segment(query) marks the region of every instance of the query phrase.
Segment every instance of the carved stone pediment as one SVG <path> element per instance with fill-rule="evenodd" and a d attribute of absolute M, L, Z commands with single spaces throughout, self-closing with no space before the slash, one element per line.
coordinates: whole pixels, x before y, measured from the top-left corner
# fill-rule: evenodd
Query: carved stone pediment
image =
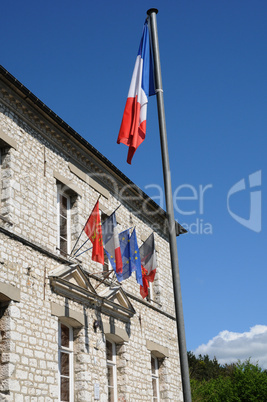
<path fill-rule="evenodd" d="M 102 312 L 108 315 L 124 321 L 128 321 L 136 313 L 129 299 L 121 286 L 116 286 L 108 287 L 100 292 L 98 294 L 91 284 L 88 276 L 78 264 L 71 264 L 69 265 L 61 265 L 49 273 L 49 278 L 51 287 L 54 292 L 62 296 L 76 301 L 83 304 L 98 306 Z"/>
<path fill-rule="evenodd" d="M 78 264 L 65 265 L 63 264 L 58 267 L 54 270 L 50 272 L 49 277 L 57 277 L 70 282 L 71 283 L 75 285 L 91 291 L 91 292 L 95 293 L 95 290 L 91 284 L 88 277 L 80 267 Z"/>
<path fill-rule="evenodd" d="M 70 265 L 61 265 L 49 273 L 50 284 L 54 292 L 63 296 L 74 300 L 82 303 L 86 302 L 92 304 L 97 304 L 96 292 L 91 284 L 87 275 L 83 271 L 78 264 L 72 264 Z"/>
<path fill-rule="evenodd" d="M 113 286 L 108 288 L 107 288 L 98 295 L 103 298 L 103 302 L 101 310 L 106 313 L 106 314 L 125 321 L 129 320 L 135 313 L 135 311 L 129 299 L 124 291 L 121 286 Z"/>

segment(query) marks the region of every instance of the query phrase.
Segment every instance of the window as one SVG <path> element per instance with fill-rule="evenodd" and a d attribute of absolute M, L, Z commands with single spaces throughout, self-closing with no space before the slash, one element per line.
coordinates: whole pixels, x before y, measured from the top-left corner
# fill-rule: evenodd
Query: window
<path fill-rule="evenodd" d="M 106 340 L 106 347 L 107 369 L 108 391 L 108 402 L 116 402 L 117 400 L 117 388 L 116 367 L 116 345 L 115 343 L 108 340 Z"/>
<path fill-rule="evenodd" d="M 9 302 L 5 301 L 1 301 L 0 297 L 0 329 L 1 327 L 0 336 L 0 376 L 1 392 L 1 396 L 9 392 L 9 377 L 10 375 L 8 370 L 6 370 L 6 363 L 4 359 L 2 359 L 2 355 L 6 353 L 10 353 L 10 345 L 8 333 L 9 328 L 10 324 L 10 319 L 8 309 L 9 311 Z M 0 295 L 4 298 L 5 298 L 5 295 Z"/>
<path fill-rule="evenodd" d="M 15 140 L 2 130 L 0 126 L 0 159 L 1 157 L 0 165 L 1 169 L 0 184 L 1 213 L 1 217 L 7 218 L 11 212 L 12 205 L 11 200 L 11 193 L 12 195 L 11 186 L 11 179 L 12 175 L 11 168 L 11 156 L 10 152 L 11 148 L 18 149 L 18 146 Z"/>
<path fill-rule="evenodd" d="M 69 326 L 59 323 L 59 335 L 58 340 L 59 350 L 58 354 L 59 380 L 59 402 L 73 402 L 73 328 Z"/>
<path fill-rule="evenodd" d="M 8 217 L 9 213 L 10 213 L 11 197 L 11 183 L 10 176 L 11 178 L 10 157 L 10 149 L 8 146 L 4 146 L 0 140 L 0 189 L 1 211 L 1 215 Z"/>
<path fill-rule="evenodd" d="M 159 366 L 157 357 L 151 355 L 151 362 L 152 380 L 153 396 L 152 400 L 153 402 L 158 401 L 160 401 L 159 396 L 159 374 L 158 372 Z"/>
<path fill-rule="evenodd" d="M 58 228 L 58 248 L 60 252 L 63 256 L 67 256 L 70 252 L 70 200 L 70 196 L 61 191 L 58 186 L 57 203 Z"/>

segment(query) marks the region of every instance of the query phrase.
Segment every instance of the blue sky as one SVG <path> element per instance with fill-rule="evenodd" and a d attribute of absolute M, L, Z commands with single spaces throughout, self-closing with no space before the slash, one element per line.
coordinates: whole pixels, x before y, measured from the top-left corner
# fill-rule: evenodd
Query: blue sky
<path fill-rule="evenodd" d="M 189 234 L 181 236 L 177 240 L 187 344 L 187 349 L 214 353 L 208 345 L 220 338 L 227 342 L 234 357 L 257 357 L 253 346 L 259 338 L 262 346 L 261 355 L 266 353 L 267 341 L 261 341 L 267 334 L 266 311 L 266 179 L 267 84 L 266 80 L 267 62 L 266 48 L 267 38 L 266 20 L 267 4 L 265 0 L 231 0 L 145 1 L 130 2 L 49 0 L 45 2 L 11 0 L 1 5 L 0 28 L 1 40 L 1 64 L 49 107 L 104 155 L 157 202 L 161 203 L 160 194 L 163 184 L 156 101 L 155 97 L 149 99 L 146 140 L 137 151 L 130 166 L 126 164 L 127 148 L 116 144 L 117 137 L 147 10 L 152 7 L 160 9 L 157 18 L 167 129 L 176 219 L 188 228 Z M 236 354 L 236 342 L 231 344 L 232 338 L 245 340 L 242 356 Z M 223 359 L 225 348 L 217 349 L 216 354 Z M 267 361 L 258 360 L 267 367 Z M 255 341 L 246 343 L 246 338 Z"/>

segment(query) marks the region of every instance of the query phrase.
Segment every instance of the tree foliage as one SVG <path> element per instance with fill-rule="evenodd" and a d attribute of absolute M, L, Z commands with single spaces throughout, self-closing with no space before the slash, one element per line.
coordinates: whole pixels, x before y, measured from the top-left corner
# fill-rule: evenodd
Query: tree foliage
<path fill-rule="evenodd" d="M 215 357 L 212 361 L 208 355 L 196 357 L 192 352 L 188 352 L 188 358 L 192 398 L 192 402 L 201 402 L 199 401 L 211 402 L 267 402 L 267 371 L 260 368 L 258 364 L 254 365 L 248 360 L 242 363 L 239 361 L 233 364 L 220 365 Z"/>

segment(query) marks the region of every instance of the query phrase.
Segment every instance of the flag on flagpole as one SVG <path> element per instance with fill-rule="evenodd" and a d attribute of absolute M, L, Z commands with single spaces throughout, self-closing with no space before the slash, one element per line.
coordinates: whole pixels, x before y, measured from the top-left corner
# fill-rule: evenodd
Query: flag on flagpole
<path fill-rule="evenodd" d="M 119 133 L 117 141 L 118 144 L 123 143 L 129 147 L 127 161 L 130 164 L 135 151 L 145 138 L 146 130 L 146 121 L 148 96 L 155 95 L 156 91 L 155 90 L 152 53 L 150 43 L 150 33 L 149 22 L 147 19 L 144 25 L 143 32 L 135 65 L 130 86 Z"/>
<path fill-rule="evenodd" d="M 102 225 L 102 231 L 104 247 L 106 253 L 113 268 L 116 273 L 122 273 L 122 266 L 123 268 L 121 253 L 119 238 L 117 227 L 116 217 L 114 212 L 110 217 L 106 219 Z"/>
<path fill-rule="evenodd" d="M 137 239 L 136 234 L 135 227 L 131 235 L 130 242 L 130 248 L 131 264 L 131 268 L 132 272 L 136 271 L 136 279 L 138 284 L 143 285 L 142 276 L 141 263 L 141 259 L 137 241 Z"/>
<path fill-rule="evenodd" d="M 131 263 L 130 258 L 131 260 L 130 253 L 130 236 L 129 229 L 127 229 L 119 234 L 119 239 L 121 252 L 123 268 L 121 273 L 116 273 L 117 280 L 120 282 L 127 279 L 131 276 L 132 273 L 131 268 Z"/>
<path fill-rule="evenodd" d="M 137 282 L 141 285 L 143 284 L 142 280 L 141 261 L 137 241 L 135 228 L 130 236 L 129 228 L 119 234 L 120 245 L 123 265 L 122 273 L 116 274 L 118 281 L 121 282 L 126 279 L 127 279 L 131 276 L 133 272 L 136 272 L 136 278 Z"/>
<path fill-rule="evenodd" d="M 153 231 L 152 233 L 142 245 L 139 250 L 140 252 L 141 263 L 142 269 L 142 274 L 143 286 L 140 286 L 140 293 L 143 298 L 145 298 L 148 294 L 148 292 L 149 282 L 153 282 L 155 277 L 157 265 L 156 257 L 156 253 L 154 240 L 154 236 Z"/>
<path fill-rule="evenodd" d="M 97 201 L 88 219 L 84 228 L 84 232 L 86 233 L 93 245 L 92 256 L 92 260 L 98 262 L 102 264 L 104 264 L 104 255 L 103 242 L 101 225 L 101 221 L 99 211 L 99 201 Z"/>

